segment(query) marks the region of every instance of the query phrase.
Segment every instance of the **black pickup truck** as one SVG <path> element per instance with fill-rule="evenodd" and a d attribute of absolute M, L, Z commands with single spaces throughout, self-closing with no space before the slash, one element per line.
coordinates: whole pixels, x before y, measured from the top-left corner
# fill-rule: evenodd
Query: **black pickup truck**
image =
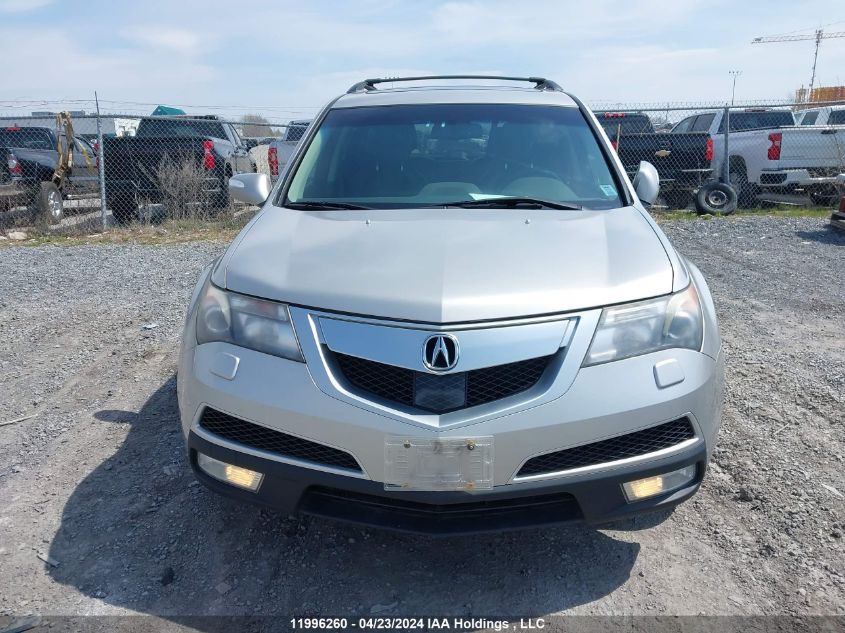
<path fill-rule="evenodd" d="M 93 148 L 83 138 L 74 138 L 73 165 L 69 173 L 58 186 L 51 181 L 58 162 L 57 139 L 54 129 L 34 126 L 0 127 L 0 212 L 19 206 L 29 207 L 50 223 L 58 223 L 64 215 L 64 200 L 75 197 L 91 197 L 97 190 L 97 159 Z"/>
<path fill-rule="evenodd" d="M 694 191 L 712 178 L 713 141 L 707 132 L 697 132 L 670 134 L 655 132 L 651 119 L 643 113 L 599 111 L 595 114 L 617 152 L 630 178 L 634 176 L 641 161 L 647 161 L 655 166 L 660 176 L 661 195 L 671 208 L 686 208 L 692 201 Z"/>
<path fill-rule="evenodd" d="M 169 116 L 144 118 L 140 122 L 134 137 L 120 137 L 104 139 L 104 162 L 106 201 L 117 223 L 125 223 L 137 217 L 139 205 L 166 202 L 168 194 L 163 188 L 166 182 L 172 182 L 172 171 L 185 168 L 199 174 L 201 199 L 196 202 L 211 208 L 224 208 L 229 204 L 228 179 L 235 174 L 256 171 L 256 165 L 236 129 L 229 123 L 212 116 Z M 171 176 L 162 172 L 171 170 Z"/>

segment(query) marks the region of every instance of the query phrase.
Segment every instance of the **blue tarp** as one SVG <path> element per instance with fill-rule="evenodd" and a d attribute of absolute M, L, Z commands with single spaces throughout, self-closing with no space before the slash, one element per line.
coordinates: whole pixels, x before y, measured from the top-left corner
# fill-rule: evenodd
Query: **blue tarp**
<path fill-rule="evenodd" d="M 185 115 L 186 113 L 181 109 L 163 105 L 159 105 L 152 113 L 152 116 Z"/>

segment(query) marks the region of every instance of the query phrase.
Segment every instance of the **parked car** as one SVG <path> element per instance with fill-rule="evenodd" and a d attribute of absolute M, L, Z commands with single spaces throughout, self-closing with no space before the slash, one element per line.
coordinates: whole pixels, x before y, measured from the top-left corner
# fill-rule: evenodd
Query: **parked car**
<path fill-rule="evenodd" d="M 294 121 L 290 121 L 281 138 L 272 140 L 268 149 L 268 161 L 270 168 L 271 174 L 274 178 L 280 175 L 281 171 L 288 162 L 299 142 L 303 137 L 311 122 L 310 120 L 298 120 Z"/>
<path fill-rule="evenodd" d="M 713 156 L 713 143 L 706 131 L 695 130 L 684 133 L 668 134 L 655 131 L 650 118 L 643 113 L 599 111 L 595 114 L 620 157 L 630 178 L 635 174 L 642 160 L 654 164 L 660 175 L 661 193 L 669 207 L 681 209 L 685 208 L 692 202 L 694 193 L 706 182 L 712 179 L 711 161 Z"/>
<path fill-rule="evenodd" d="M 263 208 L 220 258 L 202 272 L 189 304 L 179 361 L 177 394 L 189 460 L 200 482 L 219 493 L 281 509 L 400 530 L 441 533 L 474 532 L 582 520 L 595 523 L 671 507 L 693 496 L 704 477 L 720 425 L 724 360 L 712 297 L 699 270 L 675 250 L 644 207 L 659 195 L 659 178 L 653 166 L 644 162 L 631 182 L 592 112 L 552 81 L 531 77 L 524 85 L 448 86 L 461 78 L 445 77 L 411 91 L 381 87 L 404 80 L 365 80 L 324 108 L 273 189 L 266 174 L 244 174 L 231 178 L 232 195 Z"/>
<path fill-rule="evenodd" d="M 845 107 L 841 106 L 827 106 L 805 110 L 800 112 L 795 115 L 797 125 L 805 126 L 814 125 L 845 125 Z"/>
<path fill-rule="evenodd" d="M 795 126 L 792 111 L 778 109 L 752 108 L 731 112 L 727 157 L 731 184 L 737 193 L 740 206 L 752 206 L 761 192 L 766 191 L 777 193 L 805 193 L 816 203 L 828 202 L 833 194 L 834 177 L 845 168 L 844 155 L 836 135 L 840 128 L 821 128 L 813 126 Z M 713 141 L 713 168 L 715 174 L 721 174 L 725 159 L 725 139 L 724 110 L 717 110 L 694 115 L 682 120 L 672 129 L 672 134 L 685 133 L 692 129 L 706 130 Z"/>
<path fill-rule="evenodd" d="M 75 196 L 84 197 L 95 193 L 98 187 L 96 154 L 90 144 L 80 137 L 74 137 L 73 164 L 70 174 L 57 185 L 52 179 L 58 163 L 57 138 L 54 129 L 43 127 L 12 126 L 0 129 L 0 211 L 17 206 L 30 206 L 50 223 L 58 223 L 64 215 L 64 200 Z"/>
<path fill-rule="evenodd" d="M 137 217 L 139 205 L 161 202 L 163 195 L 159 170 L 185 162 L 203 170 L 202 192 L 204 197 L 200 202 L 213 208 L 223 208 L 229 205 L 228 180 L 233 175 L 256 171 L 256 165 L 233 125 L 214 116 L 170 116 L 166 117 L 149 117 L 141 120 L 133 137 L 104 138 L 104 168 L 107 205 L 118 223 L 125 223 Z"/>
<path fill-rule="evenodd" d="M 837 177 L 837 185 L 839 192 L 839 202 L 838 209 L 834 210 L 831 216 L 830 222 L 833 227 L 840 229 L 845 230 L 845 172 Z"/>

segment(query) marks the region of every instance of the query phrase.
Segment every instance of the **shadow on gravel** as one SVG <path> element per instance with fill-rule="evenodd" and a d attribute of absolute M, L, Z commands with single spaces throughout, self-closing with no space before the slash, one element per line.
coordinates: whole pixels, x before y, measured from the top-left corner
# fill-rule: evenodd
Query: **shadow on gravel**
<path fill-rule="evenodd" d="M 845 246 L 845 231 L 839 230 L 827 224 L 824 228 L 810 231 L 797 231 L 796 235 L 802 239 L 840 246 Z"/>
<path fill-rule="evenodd" d="M 307 518 L 297 519 L 223 499 L 196 483 L 184 456 L 176 404 L 175 378 L 169 379 L 149 398 L 140 412 L 100 411 L 96 417 L 105 424 L 128 423 L 132 427 L 122 447 L 76 487 L 64 508 L 61 523 L 48 554 L 60 564 L 49 571 L 55 580 L 112 606 L 161 616 L 265 614 L 294 615 L 332 614 L 348 616 L 391 615 L 542 615 L 594 601 L 614 591 L 628 579 L 641 547 L 580 526 L 496 535 L 434 539 L 392 534 Z"/>

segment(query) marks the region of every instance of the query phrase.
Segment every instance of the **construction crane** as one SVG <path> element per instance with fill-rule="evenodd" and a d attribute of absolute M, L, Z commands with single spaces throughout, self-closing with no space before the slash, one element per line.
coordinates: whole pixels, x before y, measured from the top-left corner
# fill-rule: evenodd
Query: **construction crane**
<path fill-rule="evenodd" d="M 812 95 L 816 73 L 816 67 L 820 43 L 824 39 L 841 38 L 845 38 L 845 32 L 841 32 L 825 33 L 822 29 L 818 29 L 812 34 L 788 34 L 765 37 L 757 37 L 752 40 L 751 44 L 768 43 L 799 41 L 815 41 L 815 50 L 808 95 Z"/>

